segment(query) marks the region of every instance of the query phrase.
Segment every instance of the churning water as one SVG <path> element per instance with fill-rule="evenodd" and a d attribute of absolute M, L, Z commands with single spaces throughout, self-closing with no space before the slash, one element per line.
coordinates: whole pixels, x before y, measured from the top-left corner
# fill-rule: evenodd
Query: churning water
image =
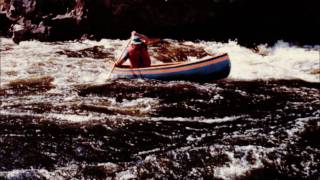
<path fill-rule="evenodd" d="M 104 179 L 108 177 L 120 179 L 141 178 L 172 179 L 214 178 L 218 179 L 253 178 L 265 179 L 294 178 L 305 178 L 318 179 L 320 175 L 320 97 L 320 71 L 319 46 L 305 47 L 294 46 L 280 41 L 273 46 L 261 45 L 254 49 L 249 49 L 231 41 L 227 43 L 211 42 L 179 42 L 167 39 L 168 50 L 186 49 L 176 53 L 190 61 L 196 61 L 200 52 L 190 52 L 194 49 L 203 49 L 211 53 L 228 52 L 232 64 L 230 76 L 225 80 L 205 82 L 139 80 L 106 80 L 112 61 L 120 55 L 126 41 L 105 39 L 98 41 L 91 40 L 47 43 L 35 41 L 26 41 L 17 45 L 2 37 L 1 41 L 0 138 L 0 178 L 11 179 L 32 179 L 75 178 L 84 179 L 93 178 Z M 154 57 L 159 57 L 164 51 L 165 45 L 149 47 L 154 63 L 158 63 Z M 168 54 L 166 58 L 176 58 Z"/>

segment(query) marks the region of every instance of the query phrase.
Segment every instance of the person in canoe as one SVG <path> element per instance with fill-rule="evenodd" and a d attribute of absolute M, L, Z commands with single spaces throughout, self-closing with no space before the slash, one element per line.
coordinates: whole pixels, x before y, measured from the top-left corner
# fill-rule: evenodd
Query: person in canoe
<path fill-rule="evenodd" d="M 134 31 L 132 31 L 131 36 L 131 42 L 130 46 L 126 51 L 123 57 L 117 62 L 115 66 L 118 67 L 119 67 L 128 59 L 130 60 L 131 68 L 136 68 L 149 67 L 151 66 L 151 62 L 149 53 L 148 52 L 147 45 L 149 41 L 149 38 L 146 36 L 142 34 L 140 34 Z"/>

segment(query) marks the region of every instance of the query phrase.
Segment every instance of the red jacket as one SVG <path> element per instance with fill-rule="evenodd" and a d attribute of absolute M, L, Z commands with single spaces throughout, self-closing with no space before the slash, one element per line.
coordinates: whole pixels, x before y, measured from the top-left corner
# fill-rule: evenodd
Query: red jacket
<path fill-rule="evenodd" d="M 128 52 L 129 57 L 131 65 L 132 68 L 149 67 L 151 66 L 151 62 L 149 54 L 147 50 L 147 49 L 146 45 L 141 45 L 134 48 L 133 47 L 129 47 Z"/>

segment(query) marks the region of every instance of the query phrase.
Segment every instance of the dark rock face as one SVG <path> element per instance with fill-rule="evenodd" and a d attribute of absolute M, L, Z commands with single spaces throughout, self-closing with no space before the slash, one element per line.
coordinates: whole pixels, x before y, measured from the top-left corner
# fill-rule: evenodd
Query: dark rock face
<path fill-rule="evenodd" d="M 114 55 L 110 52 L 115 50 L 113 48 L 107 49 L 106 49 L 102 46 L 95 46 L 93 47 L 82 49 L 78 51 L 65 50 L 63 51 L 58 51 L 57 54 L 63 55 L 67 55 L 68 57 L 81 58 L 86 57 L 90 57 L 95 59 L 99 59 L 110 58 L 114 59 Z"/>
<path fill-rule="evenodd" d="M 11 24 L 10 20 L 8 20 L 4 14 L 0 14 L 0 24 L 1 22 L 0 31 L 0 35 L 7 35 L 6 32 L 8 28 L 9 28 Z"/>
<path fill-rule="evenodd" d="M 49 39 L 48 38 L 49 32 L 50 27 L 45 26 L 43 23 L 36 24 L 32 24 L 30 20 L 29 20 L 22 23 L 24 25 L 16 24 L 14 25 L 11 30 L 11 34 L 13 34 L 12 38 L 15 43 L 19 43 L 20 41 L 32 39 L 45 40 Z"/>
<path fill-rule="evenodd" d="M 200 1 L 190 0 L 97 0 L 48 0 L 44 1 L 40 0 L 2 0 L 0 3 L 2 13 L 0 17 L 1 24 L 4 24 L 0 30 L 5 34 L 13 33 L 16 42 L 32 38 L 46 41 L 74 39 L 79 38 L 84 34 L 91 34 L 98 38 L 106 37 L 111 38 L 128 38 L 130 31 L 135 30 L 152 36 L 161 37 L 166 37 L 178 39 L 214 39 L 220 41 L 231 39 L 238 39 L 240 43 L 249 43 L 272 42 L 281 39 L 288 41 L 311 44 L 319 44 L 318 32 L 319 32 L 320 22 L 318 12 L 318 2 L 314 0 L 303 2 L 284 0 L 280 2 L 275 0 L 258 1 L 252 0 L 204 0 Z M 10 28 L 8 24 L 18 24 L 23 27 L 23 31 Z"/>
<path fill-rule="evenodd" d="M 24 40 L 35 39 L 44 41 L 61 40 L 74 39 L 80 37 L 81 33 L 81 27 L 80 25 L 82 13 L 82 7 L 83 9 L 82 1 L 74 0 L 51 0 L 47 1 L 33 0 L 5 0 L 1 5 L 2 12 L 1 15 L 5 14 L 6 18 L 1 18 L 5 21 L 10 21 L 14 25 L 8 29 L 3 29 L 4 34 L 12 34 L 13 41 L 17 43 Z"/>

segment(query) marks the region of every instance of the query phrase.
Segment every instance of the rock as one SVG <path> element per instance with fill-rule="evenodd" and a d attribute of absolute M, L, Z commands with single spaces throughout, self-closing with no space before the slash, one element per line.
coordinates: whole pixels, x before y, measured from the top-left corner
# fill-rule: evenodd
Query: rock
<path fill-rule="evenodd" d="M 0 25 L 1 23 L 0 30 L 0 35 L 7 36 L 9 35 L 7 30 L 9 29 L 12 23 L 10 20 L 10 19 L 7 18 L 5 13 L 1 13 L 0 11 Z"/>
<path fill-rule="evenodd" d="M 31 88 L 38 87 L 50 89 L 50 88 L 54 87 L 51 83 L 53 82 L 54 78 L 50 76 L 46 76 L 42 77 L 36 77 L 25 79 L 19 79 L 12 81 L 11 80 L 7 86 L 11 88 L 17 88 L 15 89 L 22 88 Z"/>
<path fill-rule="evenodd" d="M 76 19 L 73 17 L 64 16 L 62 17 L 57 17 L 52 19 L 48 24 L 51 28 L 49 34 L 48 40 L 55 41 L 60 40 L 64 40 L 77 39 L 81 37 L 81 32 L 80 30 L 81 28 L 78 23 L 77 19 Z"/>
<path fill-rule="evenodd" d="M 35 39 L 42 41 L 47 41 L 66 40 L 80 38 L 82 34 L 80 24 L 81 17 L 83 13 L 83 8 L 81 0 L 50 0 L 46 1 L 34 0 L 9 0 L 2 2 L 1 7 L 3 12 L 9 21 L 13 24 L 13 28 L 8 28 L 8 24 L 2 31 L 13 34 L 13 41 L 17 43 L 24 40 Z M 0 19 L 1 25 L 5 20 L 2 15 Z"/>
<path fill-rule="evenodd" d="M 101 163 L 97 165 L 92 166 L 86 166 L 81 170 L 81 174 L 87 179 L 107 179 L 111 177 L 113 177 L 114 178 L 117 172 L 122 170 L 123 168 L 116 164 L 108 162 L 109 163 Z"/>
<path fill-rule="evenodd" d="M 320 43 L 317 37 L 320 30 L 320 22 L 318 19 L 318 3 L 315 1 L 305 2 L 284 0 L 280 2 L 273 0 L 255 1 L 257 0 L 234 0 L 230 1 L 222 0 L 204 0 L 200 1 L 190 0 L 98 0 L 91 1 L 85 0 L 2 0 L 0 5 L 3 15 L 0 15 L 1 31 L 5 34 L 10 34 L 10 25 L 15 24 L 22 25 L 25 30 L 18 32 L 14 31 L 15 35 L 15 41 L 31 39 L 38 39 L 44 41 L 69 40 L 81 38 L 83 34 L 93 35 L 97 38 L 128 38 L 132 29 L 154 37 L 181 39 L 201 39 L 222 41 L 226 41 L 230 39 L 238 39 L 239 43 L 248 43 L 252 45 L 273 42 L 280 40 L 303 43 L 316 44 Z M 32 25 L 24 24 L 29 19 Z M 305 9 L 304 13 L 300 13 L 301 9 Z"/>
<path fill-rule="evenodd" d="M 43 77 L 32 77 L 24 79 L 19 79 L 11 81 L 8 83 L 3 85 L 0 89 L 0 96 L 9 95 L 28 95 L 33 94 L 42 93 L 51 89 L 55 87 L 52 83 L 54 79 L 54 78 L 49 76 L 45 76 Z"/>
<path fill-rule="evenodd" d="M 164 62 L 170 62 L 187 61 L 189 56 L 190 57 L 195 57 L 199 59 L 207 55 L 205 51 L 202 47 L 198 47 L 191 45 L 187 45 L 183 43 L 174 41 L 162 40 L 155 44 L 152 44 L 149 48 L 150 55 L 159 61 Z"/>
<path fill-rule="evenodd" d="M 112 51 L 114 49 L 105 49 L 104 46 L 93 46 L 93 47 L 82 49 L 78 51 L 66 50 L 62 51 L 58 51 L 57 54 L 63 55 L 67 55 L 68 57 L 72 57 L 79 58 L 88 57 L 96 59 L 100 59 L 109 58 L 114 59 L 114 57 Z"/>
<path fill-rule="evenodd" d="M 51 27 L 46 26 L 41 22 L 37 25 L 33 24 L 29 21 L 22 23 L 24 25 L 16 24 L 14 25 L 12 29 L 12 34 L 13 34 L 12 38 L 15 43 L 19 43 L 19 42 L 24 40 L 35 39 L 44 41 L 48 39 L 50 28 Z"/>

